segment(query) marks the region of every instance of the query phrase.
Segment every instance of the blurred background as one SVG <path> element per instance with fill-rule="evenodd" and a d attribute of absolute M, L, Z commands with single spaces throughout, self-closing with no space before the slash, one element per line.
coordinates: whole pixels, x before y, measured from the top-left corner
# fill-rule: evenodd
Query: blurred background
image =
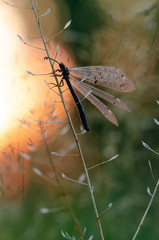
<path fill-rule="evenodd" d="M 150 199 L 146 189 L 149 185 L 151 193 L 155 186 L 147 161 L 151 161 L 154 176 L 158 180 L 159 172 L 158 156 L 144 147 L 142 141 L 146 142 L 154 151 L 159 151 L 158 137 L 159 131 L 158 125 L 153 120 L 158 118 L 159 107 L 157 103 L 159 88 L 158 82 L 159 62 L 158 54 L 159 50 L 159 6 L 157 2 L 152 0 L 125 1 L 93 0 L 70 0 L 46 1 L 38 0 L 39 15 L 45 13 L 48 8 L 52 9 L 52 13 L 41 18 L 41 23 L 46 41 L 48 40 L 64 27 L 71 18 L 72 22 L 69 28 L 49 42 L 50 56 L 55 57 L 57 45 L 62 53 L 60 60 L 70 68 L 76 66 L 103 65 L 120 67 L 134 83 L 137 89 L 131 93 L 120 93 L 107 90 L 122 100 L 131 108 L 131 114 L 116 108 L 107 103 L 119 121 L 119 128 L 108 122 L 94 106 L 86 100 L 82 101 L 87 117 L 91 133 L 80 136 L 80 141 L 87 165 L 91 166 L 107 160 L 117 154 L 120 156 L 114 160 L 90 171 L 90 177 L 95 188 L 94 192 L 99 212 L 103 211 L 111 201 L 114 206 L 101 217 L 105 239 L 132 239 L 137 227 Z M 29 76 L 26 71 L 37 73 L 48 73 L 50 69 L 48 61 L 44 61 L 45 51 L 31 47 L 19 40 L 17 35 L 21 36 L 28 44 L 43 48 L 34 14 L 30 7 L 30 1 L 17 1 L 9 1 L 9 6 L 0 1 L 0 20 L 1 40 L 0 48 L 1 52 L 0 67 L 1 81 L 0 96 L 0 195 L 1 196 L 0 235 L 2 240 L 17 239 L 39 239 L 62 239 L 61 230 L 77 237 L 79 236 L 74 227 L 70 216 L 67 211 L 52 212 L 57 208 L 63 208 L 64 204 L 62 197 L 55 183 L 55 175 L 50 165 L 48 151 L 64 154 L 77 152 L 72 134 L 67 124 L 58 122 L 67 121 L 65 113 L 57 95 L 47 87 L 44 81 L 50 78 Z M 86 238 L 93 234 L 95 239 L 99 239 L 98 232 L 89 194 L 85 187 L 68 181 L 61 177 L 61 172 L 73 179 L 78 179 L 83 172 L 83 168 L 79 157 L 66 157 L 52 156 L 53 161 L 60 179 L 69 198 L 82 229 L 87 228 Z M 159 239 L 158 220 L 158 192 L 139 235 L 138 239 Z M 71 109 L 71 114 L 76 130 L 80 132 L 80 122 L 77 110 L 74 106 L 70 95 L 67 90 L 65 94 L 67 104 Z M 50 209 L 47 214 L 41 213 L 40 208 Z M 44 121 L 57 121 L 57 124 L 44 124 Z M 43 137 L 46 130 L 47 145 Z M 13 8 L 14 4 L 21 8 Z M 51 181 L 46 179 L 46 175 Z"/>

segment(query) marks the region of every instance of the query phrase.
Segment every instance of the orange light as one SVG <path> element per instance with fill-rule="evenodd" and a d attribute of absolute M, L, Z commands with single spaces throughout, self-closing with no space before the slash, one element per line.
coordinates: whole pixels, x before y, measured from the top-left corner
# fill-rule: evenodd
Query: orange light
<path fill-rule="evenodd" d="M 33 45 L 43 47 L 41 39 L 30 41 L 25 39 L 25 35 L 29 35 L 23 22 L 18 13 L 18 10 L 5 6 L 1 6 L 0 11 L 0 73 L 0 155 L 0 169 L 2 169 L 1 173 L 5 184 L 3 189 L 6 196 L 9 195 L 16 195 L 23 186 L 22 180 L 23 170 L 23 165 L 26 169 L 30 168 L 28 162 L 20 156 L 20 162 L 22 165 L 22 171 L 19 171 L 19 151 L 29 151 L 28 144 L 29 140 L 35 144 L 39 141 L 39 134 L 38 136 L 27 126 L 23 126 L 26 124 L 21 124 L 19 120 L 23 120 L 29 122 L 33 125 L 33 129 L 37 122 L 33 120 L 45 120 L 47 114 L 47 119 L 50 112 L 51 112 L 58 117 L 60 121 L 65 121 L 66 115 L 63 107 L 61 103 L 55 103 L 53 99 L 59 100 L 57 95 L 52 91 L 48 87 L 44 82 L 45 77 L 34 77 L 26 73 L 26 71 L 30 71 L 34 73 L 45 73 L 50 72 L 50 67 L 49 62 L 44 60 L 46 53 L 30 47 L 22 43 L 17 36 L 18 34 Z M 63 126 L 57 123 L 58 124 L 52 124 L 51 130 L 49 133 L 57 131 Z M 29 185 L 29 179 L 26 172 L 26 179 L 25 186 Z M 62 59 L 63 61 L 68 58 L 68 54 L 63 54 Z M 9 186 L 11 190 L 10 194 L 5 186 Z M 37 27 L 36 30 L 32 29 L 33 35 L 36 35 Z M 52 53 L 57 48 L 52 45 Z M 55 80 L 52 78 L 48 78 L 49 83 L 50 82 Z M 65 97 L 69 96 L 68 92 L 64 92 Z M 68 97 L 67 99 L 68 106 L 69 106 Z M 16 183 L 12 178 L 16 179 Z"/>
<path fill-rule="evenodd" d="M 12 74 L 13 70 L 10 64 L 11 58 L 13 58 L 13 51 L 10 46 L 9 41 L 10 38 L 11 40 L 12 31 L 9 30 L 11 30 L 5 21 L 4 21 L 2 12 L 0 12 L 0 30 L 1 34 L 0 43 L 0 51 L 1 55 L 0 60 L 0 132 L 3 130 L 8 121 L 7 121 L 10 117 L 10 112 L 9 105 L 11 98 L 11 94 L 10 89 L 11 91 L 11 86 L 10 82 L 12 78 Z"/>
<path fill-rule="evenodd" d="M 9 132 L 19 125 L 19 120 L 23 118 L 36 106 L 38 106 L 38 97 L 40 97 L 40 89 L 42 85 L 41 83 L 37 83 L 36 79 L 32 79 L 27 75 L 26 71 L 31 65 L 35 64 L 35 71 L 37 71 L 38 62 L 31 59 L 34 59 L 35 50 L 28 47 L 21 43 L 16 34 L 20 33 L 24 36 L 25 27 L 22 22 L 16 10 L 12 9 L 5 5 L 3 10 L 3 8 L 0 9 L 0 31 L 1 35 L 0 40 L 0 97 L 0 136 L 4 135 L 4 133 Z"/>
<path fill-rule="evenodd" d="M 14 92 L 14 79 L 17 72 L 16 69 L 16 65 L 15 61 L 18 48 L 18 43 L 15 30 L 13 27 L 13 20 L 10 19 L 14 19 L 14 25 L 18 25 L 16 20 L 10 11 L 5 11 L 2 4 L 0 11 L 0 31 L 1 35 L 0 40 L 0 54 L 1 52 L 0 59 L 0 133 L 2 137 L 2 134 L 13 120 L 14 117 L 16 116 L 18 107 L 17 108 Z"/>

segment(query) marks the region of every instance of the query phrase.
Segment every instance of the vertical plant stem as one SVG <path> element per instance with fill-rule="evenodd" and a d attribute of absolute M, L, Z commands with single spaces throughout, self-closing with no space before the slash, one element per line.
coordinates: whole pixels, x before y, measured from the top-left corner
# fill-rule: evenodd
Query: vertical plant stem
<path fill-rule="evenodd" d="M 155 188 L 150 200 L 148 205 L 142 218 L 134 235 L 132 239 L 133 240 L 135 240 L 140 230 L 143 225 L 143 223 L 145 219 L 150 208 L 150 206 L 151 206 L 157 191 L 159 184 L 159 178 L 156 184 Z"/>
<path fill-rule="evenodd" d="M 86 176 L 87 181 L 92 203 L 94 210 L 95 215 L 98 228 L 100 237 L 101 240 L 104 240 L 104 237 L 102 228 L 99 216 L 98 211 L 95 200 L 93 190 L 88 172 L 84 158 L 80 144 L 75 130 L 70 116 L 66 105 L 64 100 L 62 92 L 58 82 L 57 76 L 56 76 L 52 62 L 50 58 L 49 52 L 45 41 L 43 33 L 36 10 L 34 5 L 33 0 L 30 0 L 37 22 L 39 27 L 40 32 L 43 42 L 47 55 L 49 59 L 53 74 L 54 74 L 55 78 L 58 88 L 63 104 L 65 110 L 71 127 L 76 143 L 81 159 Z M 52 167 L 55 171 L 56 172 L 55 168 L 53 164 L 52 158 L 50 155 L 49 149 L 48 148 L 48 153 L 51 159 L 50 159 Z M 61 186 L 61 185 L 62 184 L 58 185 Z M 71 212 L 70 214 L 72 214 Z M 66 198 L 66 195 L 65 196 Z"/>
<path fill-rule="evenodd" d="M 65 200 L 68 211 L 72 218 L 75 226 L 78 231 L 79 231 L 81 236 L 83 240 L 85 240 L 85 237 L 83 231 L 80 226 L 78 221 L 72 209 L 69 201 L 61 183 L 59 178 L 58 177 L 56 170 L 56 169 L 52 160 L 52 157 L 46 141 L 45 136 L 45 130 L 42 134 L 42 137 L 48 154 L 51 166 L 53 170 L 56 180 L 58 184 L 58 187 L 62 195 Z M 43 33 L 39 20 L 39 18 L 36 11 L 34 4 L 32 0 L 30 0 L 30 2 L 31 4 L 36 18 L 39 28 L 43 42 L 47 55 L 49 58 L 50 63 L 52 70 L 53 73 L 55 73 L 54 69 L 51 59 L 50 61 L 49 51 L 48 51 L 46 43 L 44 37 Z M 63 96 L 60 88 L 56 74 L 55 74 L 55 78 L 61 97 L 62 101 L 64 105 L 65 109 L 67 109 L 65 104 Z"/>
<path fill-rule="evenodd" d="M 104 237 L 102 228 L 99 216 L 97 207 L 94 196 L 93 190 L 93 186 L 91 184 L 90 178 L 88 172 L 84 158 L 80 144 L 76 133 L 74 129 L 74 128 L 72 129 L 76 142 L 77 146 L 79 151 L 83 166 L 86 176 L 87 181 L 90 194 L 92 202 L 92 203 L 94 210 L 97 223 L 98 229 L 99 229 L 100 239 L 103 240 L 104 240 Z"/>
<path fill-rule="evenodd" d="M 73 220 L 75 228 L 79 231 L 81 236 L 83 240 L 86 240 L 82 229 L 81 228 L 77 219 L 71 207 L 70 202 L 68 198 L 66 193 L 65 192 L 63 187 L 59 178 L 54 164 L 52 160 L 52 156 L 49 149 L 45 136 L 45 131 L 42 131 L 41 135 L 44 143 L 45 145 L 46 150 L 49 158 L 50 164 L 54 173 L 55 179 L 56 179 L 58 188 L 61 193 L 67 208 L 67 209 Z"/>

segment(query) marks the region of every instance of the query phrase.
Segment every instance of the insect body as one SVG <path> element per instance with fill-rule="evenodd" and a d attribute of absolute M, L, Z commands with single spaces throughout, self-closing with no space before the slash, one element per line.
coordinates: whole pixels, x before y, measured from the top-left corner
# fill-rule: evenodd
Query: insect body
<path fill-rule="evenodd" d="M 112 111 L 101 101 L 95 96 L 97 96 L 109 102 L 118 107 L 130 112 L 130 110 L 126 104 L 122 101 L 114 96 L 102 90 L 91 85 L 87 84 L 83 81 L 78 80 L 75 78 L 83 79 L 86 81 L 90 82 L 95 85 L 98 85 L 122 92 L 127 92 L 134 91 L 135 87 L 132 81 L 127 78 L 124 72 L 120 69 L 116 67 L 106 66 L 95 66 L 79 67 L 73 68 L 69 70 L 62 62 L 60 63 L 53 59 L 51 59 L 59 64 L 60 70 L 55 70 L 61 72 L 62 80 L 65 79 L 75 101 L 78 108 L 82 123 L 86 131 L 90 131 L 89 130 L 84 110 L 80 101 L 74 89 L 73 86 L 95 106 L 96 106 L 101 113 L 111 122 L 118 127 L 118 122 Z M 87 93 L 91 91 L 90 95 Z M 49 59 L 46 56 L 45 59 Z"/>
<path fill-rule="evenodd" d="M 87 121 L 85 112 L 84 111 L 83 107 L 80 100 L 73 87 L 70 81 L 69 72 L 68 68 L 64 65 L 65 64 L 61 62 L 59 63 L 53 59 L 50 60 L 53 60 L 59 64 L 60 69 L 56 70 L 57 73 L 57 71 L 61 72 L 61 75 L 56 75 L 58 76 L 62 76 L 62 80 L 61 81 L 65 80 L 72 95 L 78 109 L 80 116 L 80 118 L 82 122 L 84 129 L 89 132 L 89 129 Z M 44 58 L 47 59 L 47 57 Z"/>

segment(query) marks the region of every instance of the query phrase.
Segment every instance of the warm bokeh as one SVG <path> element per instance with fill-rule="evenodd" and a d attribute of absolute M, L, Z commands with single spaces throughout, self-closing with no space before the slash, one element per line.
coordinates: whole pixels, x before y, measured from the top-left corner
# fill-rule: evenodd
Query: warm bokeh
<path fill-rule="evenodd" d="M 1 3 L 0 14 L 0 30 L 1 34 L 0 43 L 0 50 L 1 54 L 0 63 L 0 128 L 0 158 L 1 174 L 3 177 L 1 196 L 6 197 L 8 196 L 16 198 L 20 193 L 20 198 L 24 192 L 24 186 L 27 190 L 29 175 L 28 167 L 30 164 L 27 160 L 23 160 L 19 154 L 20 151 L 29 151 L 28 144 L 32 143 L 33 144 L 38 145 L 41 138 L 40 134 L 40 125 L 38 128 L 38 122 L 35 120 L 52 121 L 66 121 L 66 117 L 61 103 L 54 103 L 54 98 L 58 101 L 61 99 L 52 91 L 48 87 L 45 83 L 44 80 L 51 82 L 52 78 L 46 76 L 34 77 L 26 73 L 26 71 L 30 71 L 36 74 L 43 73 L 49 73 L 50 69 L 49 62 L 44 60 L 45 51 L 35 49 L 24 44 L 17 36 L 19 34 L 29 44 L 43 48 L 43 44 L 40 38 L 31 40 L 26 38 L 26 35 L 33 37 L 39 36 L 39 32 L 36 23 L 29 33 L 30 26 L 25 21 L 28 17 L 25 18 L 19 10 Z M 57 123 L 49 127 L 49 135 L 57 134 L 62 125 Z M 55 54 L 56 50 L 56 46 L 52 40 L 49 45 L 50 53 Z M 35 18 L 32 12 L 29 12 L 29 21 L 35 21 Z M 62 57 L 67 61 L 68 57 L 65 52 Z M 67 91 L 64 95 L 67 96 Z M 23 182 L 23 177 L 26 180 Z M 51 29 L 50 36 L 53 29 Z"/>
<path fill-rule="evenodd" d="M 99 212 L 103 211 L 112 201 L 114 206 L 101 217 L 105 239 L 116 240 L 131 239 L 151 197 L 146 191 L 148 185 L 152 194 L 154 187 L 154 183 L 147 160 L 151 161 L 154 177 L 158 179 L 159 171 L 158 156 L 144 147 L 142 141 L 151 146 L 154 150 L 158 152 L 158 127 L 153 118 L 158 119 L 159 106 L 156 102 L 159 94 L 159 67 L 158 57 L 159 45 L 159 5 L 151 0 L 136 0 L 132 1 L 120 0 L 89 0 L 85 1 L 77 0 L 67 0 L 49 1 L 38 0 L 39 14 L 45 13 L 48 8 L 52 8 L 52 13 L 40 19 L 45 37 L 48 39 L 62 29 L 71 18 L 72 22 L 69 28 L 49 43 L 50 56 L 55 57 L 57 43 L 62 54 L 60 58 L 68 67 L 77 66 L 99 65 L 116 66 L 122 69 L 135 84 L 136 90 L 130 93 L 109 92 L 123 100 L 131 108 L 131 113 L 125 112 L 106 103 L 118 119 L 119 127 L 114 126 L 110 123 L 86 100 L 82 101 L 87 117 L 90 130 L 90 134 L 78 135 L 88 168 L 106 160 L 119 153 L 119 157 L 108 163 L 89 171 Z M 77 154 L 77 149 L 68 124 L 59 122 L 67 121 L 66 115 L 57 95 L 49 89 L 44 80 L 50 81 L 50 77 L 37 77 L 26 74 L 26 70 L 35 73 L 43 73 L 50 72 L 49 62 L 42 59 L 46 56 L 45 51 L 32 48 L 20 41 L 16 34 L 21 36 L 28 44 L 44 48 L 39 38 L 27 39 L 26 35 L 33 37 L 39 36 L 38 28 L 32 10 L 10 7 L 0 1 L 0 50 L 1 54 L 0 63 L 0 157 L 0 194 L 2 206 L 0 217 L 0 238 L 5 239 L 43 240 L 62 239 L 61 230 L 79 238 L 79 236 L 72 223 L 72 219 L 66 210 L 54 213 L 54 209 L 66 207 L 55 181 L 55 173 L 50 166 L 50 152 L 60 153 L 51 155 L 55 167 L 76 215 L 83 229 L 87 227 L 86 240 L 92 233 L 97 240 L 99 236 L 89 194 L 86 186 L 77 184 L 61 177 L 62 172 L 68 177 L 77 180 L 84 171 L 79 156 L 69 156 L 69 154 Z M 159 239 L 158 220 L 159 204 L 156 195 L 147 217 L 137 239 Z M 75 128 L 79 133 L 80 125 L 79 116 L 71 98 L 66 98 L 70 94 L 66 90 L 64 94 Z M 30 6 L 30 1 L 15 0 L 11 4 Z M 46 207 L 49 214 L 41 214 L 39 210 Z M 55 122 L 47 124 L 36 120 Z M 11 204 L 8 199 L 13 200 L 16 205 Z"/>

